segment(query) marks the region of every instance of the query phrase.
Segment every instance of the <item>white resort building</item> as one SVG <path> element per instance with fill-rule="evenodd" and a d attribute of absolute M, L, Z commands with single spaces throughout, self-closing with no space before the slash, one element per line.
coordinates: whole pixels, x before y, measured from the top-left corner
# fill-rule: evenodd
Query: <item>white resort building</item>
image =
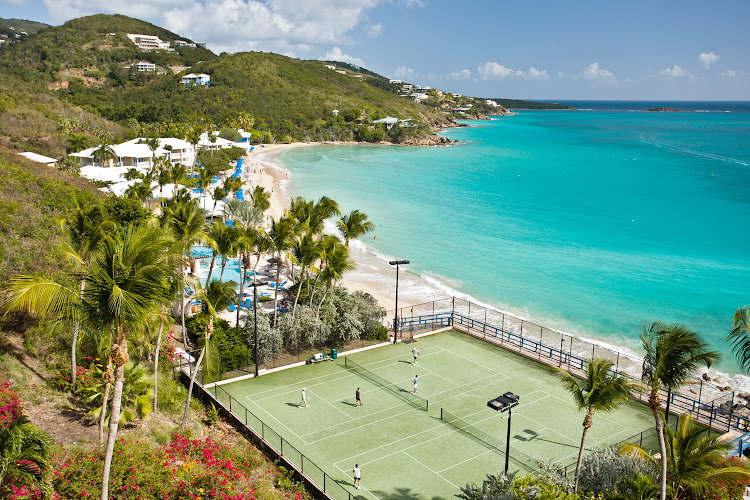
<path fill-rule="evenodd" d="M 197 85 L 209 86 L 211 82 L 209 75 L 205 74 L 195 74 L 191 73 L 182 77 L 181 83 L 186 86 Z"/>
<path fill-rule="evenodd" d="M 109 165 L 101 166 L 95 158 L 97 146 L 70 155 L 79 159 L 82 167 L 95 166 L 100 168 L 105 167 L 143 168 L 148 169 L 153 165 L 153 158 L 166 157 L 172 165 L 180 163 L 186 165 L 190 165 L 194 162 L 195 154 L 193 147 L 185 140 L 173 138 L 160 138 L 157 150 L 152 153 L 148 145 L 138 142 L 143 139 L 135 139 L 111 146 L 116 156 L 115 160 L 110 160 Z"/>
<path fill-rule="evenodd" d="M 158 50 L 175 51 L 170 46 L 170 42 L 163 41 L 156 36 L 139 34 L 134 34 L 128 33 L 127 36 L 138 48 L 138 49 L 143 51 Z"/>

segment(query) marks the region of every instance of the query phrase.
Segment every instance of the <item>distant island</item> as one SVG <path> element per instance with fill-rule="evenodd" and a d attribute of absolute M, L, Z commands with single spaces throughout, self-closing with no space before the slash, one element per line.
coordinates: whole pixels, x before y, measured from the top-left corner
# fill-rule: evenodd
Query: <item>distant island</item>
<path fill-rule="evenodd" d="M 510 99 L 492 98 L 498 105 L 508 109 L 512 109 L 517 110 L 521 109 L 532 110 L 571 110 L 575 109 L 572 106 L 554 103 Z"/>
<path fill-rule="evenodd" d="M 651 112 L 685 112 L 689 110 L 684 109 L 680 109 L 669 107 L 654 107 L 656 108 L 651 108 L 646 111 Z"/>

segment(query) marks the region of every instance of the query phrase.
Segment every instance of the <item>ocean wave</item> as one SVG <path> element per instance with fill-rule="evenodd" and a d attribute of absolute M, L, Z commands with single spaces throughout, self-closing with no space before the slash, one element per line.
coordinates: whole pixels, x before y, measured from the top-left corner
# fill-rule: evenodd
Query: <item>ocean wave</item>
<path fill-rule="evenodd" d="M 731 163 L 743 166 L 750 166 L 750 162 L 717 154 L 693 150 L 682 147 L 677 147 L 653 142 L 648 140 L 641 136 L 641 141 L 644 143 L 655 147 L 682 154 L 686 154 L 728 163 Z"/>

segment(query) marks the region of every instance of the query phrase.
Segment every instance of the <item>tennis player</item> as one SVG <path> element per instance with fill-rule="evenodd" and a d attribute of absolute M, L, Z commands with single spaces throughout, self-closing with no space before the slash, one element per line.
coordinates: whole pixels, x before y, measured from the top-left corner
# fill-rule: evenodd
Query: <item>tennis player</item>
<path fill-rule="evenodd" d="M 361 394 L 360 388 L 358 387 L 355 393 L 355 397 L 356 401 L 355 402 L 355 406 L 359 405 L 361 406 L 362 405 Z"/>
<path fill-rule="evenodd" d="M 355 464 L 355 466 L 353 470 L 354 478 L 354 487 L 358 489 L 361 489 L 361 484 L 360 486 L 361 478 L 361 470 L 358 465 L 359 464 Z"/>
<path fill-rule="evenodd" d="M 413 392 L 416 393 L 417 393 L 418 389 L 418 375 L 415 374 L 415 378 L 413 380 Z"/>
<path fill-rule="evenodd" d="M 306 398 L 306 388 L 302 388 L 301 395 L 301 401 L 298 407 L 308 407 L 307 401 Z"/>
<path fill-rule="evenodd" d="M 413 357 L 413 364 L 417 364 L 418 360 L 419 351 L 415 348 L 412 349 Z"/>

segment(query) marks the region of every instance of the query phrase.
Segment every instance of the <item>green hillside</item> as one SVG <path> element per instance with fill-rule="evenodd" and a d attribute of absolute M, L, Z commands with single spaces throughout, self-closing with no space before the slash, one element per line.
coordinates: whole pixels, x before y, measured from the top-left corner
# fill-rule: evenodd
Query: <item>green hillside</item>
<path fill-rule="evenodd" d="M 41 88 L 56 88 L 72 78 L 81 78 L 87 85 L 104 86 L 124 86 L 130 83 L 143 83 L 143 76 L 128 71 L 123 67 L 139 60 L 150 61 L 165 69 L 171 66 L 189 66 L 198 61 L 211 59 L 216 57 L 211 51 L 201 48 L 175 47 L 176 52 L 156 51 L 141 52 L 127 36 L 127 32 L 159 36 L 164 41 L 187 40 L 169 31 L 146 22 L 119 15 L 94 15 L 69 21 L 61 26 L 48 28 L 31 37 L 0 52 L 0 67 L 3 74 L 14 77 Z"/>
<path fill-rule="evenodd" d="M 5 34 L 11 36 L 25 32 L 29 35 L 32 35 L 50 26 L 44 23 L 34 21 L 18 19 L 10 19 L 0 18 L 0 34 Z"/>

